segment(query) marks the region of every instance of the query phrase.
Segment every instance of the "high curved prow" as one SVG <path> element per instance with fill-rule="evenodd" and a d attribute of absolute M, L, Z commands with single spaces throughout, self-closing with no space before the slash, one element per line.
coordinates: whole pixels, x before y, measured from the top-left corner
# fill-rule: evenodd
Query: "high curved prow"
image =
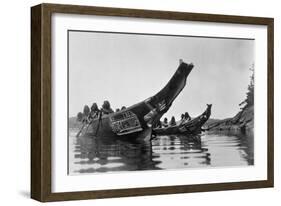
<path fill-rule="evenodd" d="M 157 94 L 153 96 L 149 99 L 149 103 L 155 107 L 159 106 L 164 105 L 165 109 L 162 109 L 167 111 L 181 91 L 182 91 L 186 84 L 186 80 L 188 76 L 193 68 L 194 67 L 192 63 L 188 64 L 180 60 L 180 64 L 172 77 L 162 90 L 160 90 Z"/>
<path fill-rule="evenodd" d="M 194 118 L 188 122 L 190 124 L 194 122 L 199 122 L 203 125 L 210 117 L 211 116 L 211 112 L 212 104 L 207 104 L 207 107 L 204 112 L 200 115 Z"/>
<path fill-rule="evenodd" d="M 211 113 L 212 104 L 207 104 L 207 108 L 203 114 L 204 115 L 206 115 L 207 119 L 210 117 Z"/>

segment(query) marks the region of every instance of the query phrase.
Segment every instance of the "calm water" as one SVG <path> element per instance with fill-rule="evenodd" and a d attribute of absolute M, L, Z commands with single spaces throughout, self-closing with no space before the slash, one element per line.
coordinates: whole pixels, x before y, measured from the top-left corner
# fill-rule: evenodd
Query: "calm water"
<path fill-rule="evenodd" d="M 90 138 L 81 137 L 75 138 L 77 131 L 70 131 L 69 148 L 69 173 L 72 175 L 102 172 L 123 171 L 152 170 L 189 168 L 210 167 L 245 166 L 254 164 L 254 142 L 252 133 L 243 134 L 239 133 L 208 133 L 190 138 L 183 136 L 161 136 L 156 138 L 150 142 L 126 142 L 118 140 L 113 141 L 97 140 Z"/>

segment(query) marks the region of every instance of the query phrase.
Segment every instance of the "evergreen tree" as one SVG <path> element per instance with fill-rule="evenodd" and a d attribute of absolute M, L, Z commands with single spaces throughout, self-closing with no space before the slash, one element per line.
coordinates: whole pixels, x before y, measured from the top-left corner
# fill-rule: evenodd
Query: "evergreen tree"
<path fill-rule="evenodd" d="M 246 94 L 246 99 L 244 101 L 239 104 L 239 106 L 243 106 L 242 109 L 245 109 L 246 108 L 254 105 L 254 63 L 250 69 L 251 72 L 252 70 L 252 74 L 250 78 L 250 84 L 248 86 L 248 90 Z"/>

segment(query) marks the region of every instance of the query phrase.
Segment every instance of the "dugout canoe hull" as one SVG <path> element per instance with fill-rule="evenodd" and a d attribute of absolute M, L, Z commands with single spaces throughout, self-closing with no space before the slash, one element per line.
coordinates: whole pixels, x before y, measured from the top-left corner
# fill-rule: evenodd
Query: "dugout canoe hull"
<path fill-rule="evenodd" d="M 188 64 L 181 62 L 176 71 L 165 87 L 156 94 L 145 100 L 120 111 L 106 115 L 101 115 L 96 119 L 92 120 L 91 124 L 85 125 L 78 136 L 89 136 L 107 138 L 118 138 L 128 140 L 134 140 L 138 139 L 145 140 L 150 140 L 151 138 L 153 125 L 168 111 L 171 106 L 173 102 L 183 89 L 186 84 L 186 80 L 191 71 L 193 67 L 193 64 Z"/>
<path fill-rule="evenodd" d="M 202 127 L 209 118 L 211 114 L 211 109 L 212 105 L 210 104 L 211 105 L 207 105 L 207 109 L 200 115 L 193 119 L 189 121 L 187 121 L 182 124 L 178 124 L 174 126 L 165 127 L 161 128 L 154 128 L 153 130 L 153 134 L 158 135 L 174 135 L 178 134 L 191 135 L 195 135 L 201 133 L 202 129 Z"/>

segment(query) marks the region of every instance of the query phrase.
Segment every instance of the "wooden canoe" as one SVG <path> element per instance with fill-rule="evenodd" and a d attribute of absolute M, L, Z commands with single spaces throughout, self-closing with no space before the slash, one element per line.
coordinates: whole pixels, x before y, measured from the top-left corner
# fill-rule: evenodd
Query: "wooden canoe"
<path fill-rule="evenodd" d="M 211 109 L 212 105 L 211 104 L 207 104 L 207 108 L 202 114 L 195 118 L 189 121 L 185 121 L 176 125 L 167 127 L 158 128 L 154 128 L 153 130 L 153 134 L 158 135 L 170 135 L 179 134 L 192 135 L 201 133 L 202 129 L 202 127 L 204 124 L 209 118 L 211 114 Z"/>
<path fill-rule="evenodd" d="M 128 140 L 134 139 L 150 140 L 152 132 L 152 126 L 168 111 L 171 106 L 173 102 L 186 85 L 186 80 L 193 67 L 193 64 L 188 64 L 181 61 L 175 73 L 163 89 L 153 96 L 141 102 L 120 111 L 106 115 L 100 116 L 82 127 L 81 131 L 78 136 L 88 136 L 108 138 L 116 137 Z"/>

